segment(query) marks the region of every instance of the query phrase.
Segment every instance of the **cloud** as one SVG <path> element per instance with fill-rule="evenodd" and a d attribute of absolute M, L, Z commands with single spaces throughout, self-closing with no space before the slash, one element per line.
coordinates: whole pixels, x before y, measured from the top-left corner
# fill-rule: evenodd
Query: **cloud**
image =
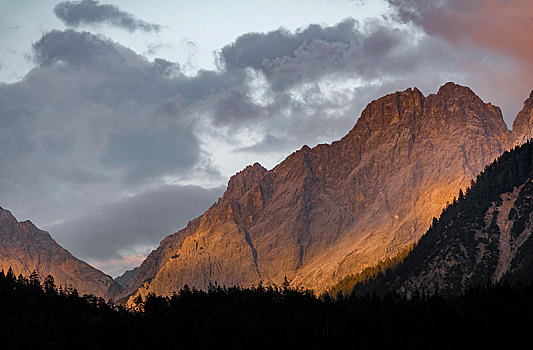
<path fill-rule="evenodd" d="M 249 33 L 239 36 L 233 43 L 222 48 L 219 52 L 219 65 L 228 70 L 240 68 L 251 68 L 261 71 L 272 84 L 275 90 L 282 90 L 302 81 L 318 78 L 322 75 L 343 68 L 343 54 L 348 51 L 361 35 L 357 28 L 358 24 L 354 19 L 347 19 L 334 26 L 322 26 L 314 24 L 295 32 L 291 32 L 283 28 L 266 33 Z M 324 67 L 325 71 L 317 68 Z"/>
<path fill-rule="evenodd" d="M 312 25 L 292 32 L 282 28 L 266 33 L 245 33 L 217 52 L 218 66 L 228 72 L 243 70 L 251 72 L 252 80 L 248 85 L 233 87 L 214 101 L 213 118 L 216 125 L 232 125 L 231 132 L 241 125 L 249 132 L 259 134 L 257 143 L 242 145 L 237 151 L 259 153 L 278 152 L 282 149 L 300 148 L 303 143 L 313 144 L 325 139 L 334 139 L 343 136 L 355 122 L 358 113 L 369 100 L 379 97 L 378 93 L 399 90 L 415 85 L 422 89 L 432 91 L 444 82 L 465 74 L 464 70 L 457 72 L 457 63 L 447 43 L 442 40 L 421 36 L 415 29 L 399 27 L 383 19 L 373 19 L 360 23 L 349 18 L 333 26 Z M 393 90 L 383 91 L 383 86 Z"/>
<path fill-rule="evenodd" d="M 185 74 L 184 65 L 159 58 L 152 60 L 104 36 L 72 30 L 51 30 L 32 44 L 34 68 L 19 82 L 0 85 L 0 163 L 9 165 L 0 168 L 0 205 L 12 209 L 17 217 L 31 219 L 48 230 L 76 255 L 104 264 L 138 254 L 137 248 L 155 245 L 160 238 L 176 230 L 208 206 L 218 194 L 198 186 L 216 187 L 225 181 L 218 168 L 224 166 L 227 175 L 252 162 L 268 160 L 273 164 L 304 144 L 313 145 L 338 139 L 348 132 L 366 103 L 387 93 L 416 86 L 427 94 L 433 92 L 444 82 L 452 80 L 470 86 L 486 100 L 501 103 L 497 96 L 506 96 L 505 87 L 515 72 L 511 55 L 480 44 L 468 46 L 456 43 L 448 36 L 425 28 L 420 20 L 403 15 L 401 25 L 390 18 L 368 20 L 360 23 L 350 18 L 331 26 L 313 25 L 294 31 L 279 29 L 266 33 L 245 33 L 216 52 L 218 70 L 200 70 L 193 75 Z M 518 109 L 527 93 L 502 100 L 509 105 L 515 100 Z M 186 209 L 195 196 L 206 201 Z M 198 185 L 188 189 L 187 184 Z"/>
<path fill-rule="evenodd" d="M 433 1 L 411 0 L 388 0 L 397 9 L 399 18 L 404 21 L 410 21 L 424 28 L 429 34 L 442 36 L 455 43 L 472 44 L 484 47 L 489 47 L 531 64 L 531 57 L 533 53 L 533 44 L 527 35 L 516 35 L 529 32 L 533 29 L 533 3 L 528 1 L 480 0 L 463 1 L 457 0 Z"/>
<path fill-rule="evenodd" d="M 115 278 L 123 274 L 127 270 L 131 270 L 132 268 L 140 266 L 145 259 L 147 255 L 145 254 L 132 254 L 134 255 L 129 255 L 119 258 L 88 260 L 88 263 L 100 270 L 104 271 L 111 276 Z"/>
<path fill-rule="evenodd" d="M 413 40 L 417 33 L 409 29 L 400 29 L 388 22 L 376 19 L 368 20 L 361 25 L 350 17 L 333 26 L 311 25 L 305 28 L 292 32 L 282 28 L 266 33 L 248 33 L 240 36 L 232 43 L 222 48 L 218 53 L 218 65 L 228 70 L 243 68 L 250 68 L 262 72 L 275 91 L 285 91 L 299 84 L 317 81 L 324 77 L 343 78 L 347 76 L 368 80 L 383 78 L 389 79 L 412 70 L 421 64 L 417 58 L 424 58 L 423 49 L 430 48 L 431 59 L 439 65 L 445 61 L 438 56 L 443 53 L 442 48 L 425 41 Z"/>
<path fill-rule="evenodd" d="M 137 191 L 147 185 L 165 184 L 170 177 L 173 182 L 188 181 L 194 177 L 212 184 L 219 184 L 224 180 L 201 145 L 197 134 L 198 122 L 197 109 L 204 99 L 242 81 L 246 77 L 240 73 L 202 72 L 192 78 L 181 73 L 179 64 L 161 59 L 151 61 L 129 49 L 104 37 L 84 32 L 53 30 L 43 35 L 33 46 L 33 56 L 36 66 L 19 82 L 0 85 L 0 162 L 11 165 L 0 168 L 0 189 L 3 205 L 12 209 L 21 217 L 31 219 L 42 225 L 76 215 L 88 205 L 108 202 Z"/>
<path fill-rule="evenodd" d="M 164 237 L 185 227 L 188 221 L 200 215 L 212 205 L 223 193 L 223 187 L 208 189 L 197 186 L 164 185 L 156 188 L 147 190 L 134 196 L 89 208 L 80 216 L 69 218 L 62 222 L 45 227 L 51 232 L 52 236 L 68 249 L 78 253 L 79 258 L 104 262 L 110 259 L 122 259 L 128 256 L 145 253 L 160 242 Z"/>
<path fill-rule="evenodd" d="M 404 23 L 416 25 L 429 36 L 447 41 L 456 52 L 456 56 L 461 56 L 461 51 L 471 51 L 477 48 L 482 53 L 480 60 L 463 69 L 477 69 L 481 67 L 488 71 L 493 69 L 491 82 L 476 76 L 475 88 L 490 99 L 501 101 L 505 111 L 512 111 L 507 117 L 509 123 L 521 107 L 521 102 L 533 86 L 533 44 L 528 33 L 533 32 L 533 1 L 477 0 L 466 1 L 456 0 L 389 0 L 391 7 L 395 10 L 394 18 Z M 493 67 L 486 67 L 487 63 Z"/>
<path fill-rule="evenodd" d="M 49 32 L 33 45 L 35 61 L 39 66 L 31 71 L 22 82 L 2 87 L 0 111 L 7 117 L 2 123 L 14 123 L 6 132 L 11 132 L 17 143 L 3 151 L 4 155 L 12 151 L 14 157 L 21 143 L 52 166 L 43 165 L 43 173 L 52 176 L 55 169 L 68 166 L 63 162 L 68 161 L 69 167 L 90 173 L 96 170 L 102 173 L 119 172 L 114 175 L 142 182 L 179 172 L 185 173 L 199 162 L 201 155 L 199 142 L 193 132 L 194 120 L 187 112 L 187 105 L 205 94 L 205 89 L 181 74 L 177 64 L 160 59 L 151 62 L 130 50 L 99 36 L 67 30 Z M 216 77 L 210 77 L 210 88 L 216 84 Z M 32 152 L 24 152 L 21 156 L 28 156 Z"/>
<path fill-rule="evenodd" d="M 122 28 L 132 32 L 138 30 L 146 32 L 159 32 L 161 28 L 160 24 L 148 23 L 135 17 L 130 13 L 122 11 L 116 6 L 108 4 L 102 4 L 98 1 L 92 0 L 84 0 L 80 1 L 63 1 L 56 5 L 53 10 L 56 16 L 68 26 L 73 27 L 78 27 L 82 25 L 107 24 Z"/>
<path fill-rule="evenodd" d="M 86 32 L 79 32 L 72 30 L 61 31 L 57 30 L 52 30 L 41 37 L 38 41 L 33 44 L 33 58 L 36 64 L 40 66 L 48 66 L 62 62 L 78 66 L 83 65 L 111 65 L 115 66 L 125 61 L 126 54 L 135 57 L 133 52 L 128 52 L 116 45 L 110 40 L 100 35 L 96 35 Z"/>

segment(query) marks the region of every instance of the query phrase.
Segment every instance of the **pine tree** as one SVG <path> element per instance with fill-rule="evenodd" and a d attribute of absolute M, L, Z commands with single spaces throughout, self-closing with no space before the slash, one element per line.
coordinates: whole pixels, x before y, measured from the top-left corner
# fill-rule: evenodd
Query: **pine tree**
<path fill-rule="evenodd" d="M 55 283 L 54 278 L 52 275 L 47 275 L 44 280 L 43 285 L 44 289 L 46 293 L 55 293 L 57 292 Z"/>
<path fill-rule="evenodd" d="M 34 287 L 37 288 L 41 288 L 41 286 L 39 276 L 36 270 L 34 269 L 30 275 L 29 278 L 29 284 Z"/>
<path fill-rule="evenodd" d="M 284 281 L 281 286 L 283 287 L 281 288 L 285 290 L 289 289 L 290 283 L 287 278 L 287 276 L 284 276 Z"/>
<path fill-rule="evenodd" d="M 14 272 L 13 271 L 11 266 L 10 266 L 7 273 L 6 278 L 8 280 L 12 282 L 13 281 L 16 279 L 15 276 Z"/>

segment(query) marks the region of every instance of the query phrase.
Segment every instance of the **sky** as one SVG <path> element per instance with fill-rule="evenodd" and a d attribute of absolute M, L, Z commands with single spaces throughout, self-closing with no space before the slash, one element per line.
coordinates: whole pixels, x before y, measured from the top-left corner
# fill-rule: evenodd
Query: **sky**
<path fill-rule="evenodd" d="M 75 255 L 114 276 L 138 265 L 163 237 L 180 229 L 211 206 L 223 192 L 230 176 L 256 161 L 270 169 L 298 148 L 338 140 L 352 128 L 364 107 L 375 98 L 416 86 L 427 96 L 449 81 L 469 86 L 484 100 L 500 106 L 509 127 L 533 87 L 533 2 L 497 0 L 273 0 L 115 1 L 0 0 L 0 206 L 10 210 L 20 220 L 29 219 Z"/>

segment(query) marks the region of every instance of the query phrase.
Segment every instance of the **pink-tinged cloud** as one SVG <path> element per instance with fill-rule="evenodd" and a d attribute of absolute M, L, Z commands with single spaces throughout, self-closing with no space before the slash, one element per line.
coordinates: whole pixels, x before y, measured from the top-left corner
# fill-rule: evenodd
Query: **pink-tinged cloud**
<path fill-rule="evenodd" d="M 134 268 L 138 266 L 143 262 L 147 255 L 141 254 L 136 254 L 134 255 L 130 255 L 119 258 L 108 259 L 94 260 L 90 260 L 89 263 L 93 266 L 101 270 L 115 278 L 123 273 L 127 270 Z"/>
<path fill-rule="evenodd" d="M 533 1 L 483 0 L 451 0 L 447 1 L 425 1 L 423 5 L 418 1 L 394 1 L 400 10 L 400 14 L 404 19 L 408 19 L 422 26 L 428 33 L 441 35 L 453 42 L 461 44 L 472 44 L 483 47 L 491 48 L 529 64 L 533 65 L 533 42 L 531 38 L 533 34 Z M 411 7 L 416 3 L 417 7 Z"/>
<path fill-rule="evenodd" d="M 487 91 L 486 97 L 494 101 L 503 101 L 503 109 L 515 112 L 521 107 L 521 101 L 526 98 L 533 87 L 533 17 L 533 1 L 483 0 L 388 0 L 392 7 L 396 10 L 397 18 L 406 23 L 412 23 L 423 29 L 428 35 L 446 40 L 459 52 L 479 50 L 479 59 L 464 63 L 471 73 L 477 70 L 479 74 L 471 74 L 479 84 L 473 87 L 483 95 L 483 89 Z M 507 115 L 508 122 L 515 116 Z M 485 65 L 486 61 L 492 61 L 491 65 Z M 486 77 L 482 76 L 484 68 Z"/>

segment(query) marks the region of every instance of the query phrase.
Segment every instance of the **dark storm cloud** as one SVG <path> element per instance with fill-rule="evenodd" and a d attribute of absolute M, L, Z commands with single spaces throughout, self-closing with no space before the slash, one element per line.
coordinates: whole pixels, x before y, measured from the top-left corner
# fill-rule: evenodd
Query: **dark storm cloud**
<path fill-rule="evenodd" d="M 196 132 L 198 120 L 196 110 L 206 98 L 243 81 L 245 75 L 241 72 L 230 73 L 205 71 L 192 78 L 183 75 L 178 64 L 161 59 L 151 61 L 129 49 L 104 37 L 84 32 L 54 30 L 43 35 L 33 46 L 33 57 L 37 66 L 20 81 L 12 84 L 0 84 L 0 162 L 11 166 L 0 168 L 0 186 L 3 205 L 14 210 L 18 216 L 34 220 L 38 224 L 49 223 L 77 213 L 91 203 L 102 203 L 116 199 L 147 184 L 163 183 L 168 176 L 178 181 L 194 178 L 220 182 L 222 177 L 201 146 Z"/>
<path fill-rule="evenodd" d="M 54 7 L 54 14 L 68 26 L 73 27 L 79 27 L 80 25 L 107 24 L 122 28 L 131 32 L 138 30 L 149 32 L 157 32 L 161 30 L 161 26 L 157 24 L 149 23 L 135 17 L 130 13 L 122 11 L 116 6 L 108 4 L 100 4 L 99 1 L 91 0 L 84 0 L 80 1 L 65 1 L 61 2 Z"/>
<path fill-rule="evenodd" d="M 223 188 L 206 189 L 196 186 L 180 186 L 168 185 L 153 190 L 149 190 L 135 196 L 92 208 L 81 216 L 69 219 L 61 223 L 47 227 L 54 238 L 71 251 L 79 252 L 80 258 L 85 259 L 107 259 L 119 257 L 118 251 L 132 251 L 139 247 L 143 248 L 157 245 L 162 238 L 185 227 L 188 221 L 200 215 L 212 205 L 223 194 Z"/>
<path fill-rule="evenodd" d="M 226 69 L 250 67 L 257 69 L 263 69 L 265 66 L 265 62 L 270 62 L 280 58 L 291 56 L 300 47 L 307 42 L 312 42 L 318 40 L 329 43 L 342 43 L 348 46 L 357 34 L 356 26 L 357 22 L 353 19 L 347 19 L 336 25 L 331 27 L 325 27 L 318 25 L 311 25 L 304 29 L 296 31 L 294 33 L 282 28 L 266 33 L 249 33 L 239 36 L 234 43 L 226 46 L 220 50 L 221 59 Z"/>
<path fill-rule="evenodd" d="M 240 91 L 237 89 L 232 89 L 222 96 L 216 104 L 214 112 L 217 118 L 216 121 L 225 124 L 231 124 L 244 122 L 250 119 L 264 117 L 264 112 L 261 107 L 254 103 L 245 91 Z"/>
<path fill-rule="evenodd" d="M 412 41 L 412 31 L 397 29 L 380 20 L 367 21 L 361 26 L 353 19 L 347 19 L 333 26 L 312 25 L 292 33 L 282 28 L 268 33 L 248 33 L 237 38 L 235 42 L 222 48 L 218 53 L 219 65 L 228 70 L 243 68 L 251 68 L 262 72 L 272 85 L 273 89 L 277 91 L 288 89 L 300 83 L 313 81 L 332 74 L 348 74 L 353 77 L 357 76 L 366 79 L 372 79 L 384 75 L 395 74 L 405 69 L 407 65 L 414 65 L 414 54 L 418 54 L 420 46 Z M 411 53 L 407 49 L 414 49 Z"/>
<path fill-rule="evenodd" d="M 155 175 L 156 176 L 162 172 L 172 173 L 173 172 L 186 171 L 194 166 L 200 157 L 200 148 L 196 139 L 191 129 L 182 128 L 171 130 L 163 129 L 146 132 L 138 132 L 115 136 L 110 140 L 105 153 L 102 158 L 102 162 L 111 166 L 127 166 L 129 169 L 126 179 L 135 181 L 138 178 L 143 178 Z M 137 161 L 140 159 L 144 160 L 141 162 Z"/>
<path fill-rule="evenodd" d="M 27 140 L 37 151 L 56 159 L 80 156 L 71 152 L 77 148 L 85 149 L 89 146 L 96 147 L 98 152 L 91 154 L 91 161 L 109 170 L 122 169 L 127 179 L 148 180 L 162 175 L 189 171 L 200 159 L 199 143 L 193 132 L 194 120 L 183 113 L 187 105 L 198 98 L 205 96 L 206 87 L 198 87 L 199 83 L 182 75 L 177 64 L 160 59 L 150 62 L 130 50 L 99 36 L 67 30 L 49 32 L 33 45 L 35 62 L 40 66 L 29 73 L 23 83 L 6 86 L 6 95 L 13 93 L 27 98 L 11 100 L 0 106 L 4 114 L 11 115 L 17 127 L 25 119 L 31 118 L 33 124 L 43 123 L 45 128 L 42 133 L 36 130 L 31 139 L 19 134 L 19 139 Z M 207 82 L 211 90 L 216 84 L 216 78 L 211 77 Z M 92 132 L 91 139 L 86 139 L 86 127 Z"/>
<path fill-rule="evenodd" d="M 242 35 L 233 43 L 222 48 L 219 53 L 219 64 L 227 70 L 231 70 L 239 68 L 251 68 L 262 71 L 272 84 L 275 90 L 282 90 L 303 80 L 311 78 L 316 78 L 320 75 L 339 68 L 342 64 L 342 55 L 360 35 L 357 29 L 357 22 L 352 19 L 348 19 L 334 26 L 326 27 L 318 25 L 311 25 L 303 30 L 299 30 L 293 33 L 282 28 L 266 33 L 250 33 Z M 318 70 L 320 66 L 326 69 L 326 72 Z"/>
<path fill-rule="evenodd" d="M 33 44 L 33 60 L 39 65 L 51 65 L 59 62 L 63 62 L 75 65 L 92 65 L 119 64 L 123 59 L 122 55 L 111 41 L 102 36 L 98 36 L 87 32 L 79 32 L 72 30 L 61 31 L 57 30 L 52 30 L 43 36 Z"/>

